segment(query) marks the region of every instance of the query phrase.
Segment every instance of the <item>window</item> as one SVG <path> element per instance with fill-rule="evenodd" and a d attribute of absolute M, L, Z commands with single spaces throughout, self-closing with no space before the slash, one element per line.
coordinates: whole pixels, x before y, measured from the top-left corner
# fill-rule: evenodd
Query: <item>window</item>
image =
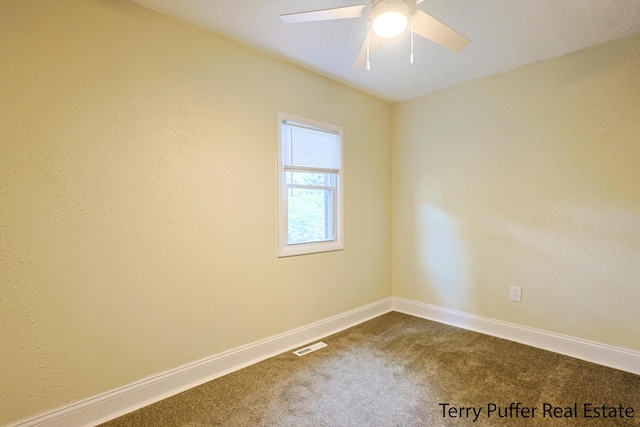
<path fill-rule="evenodd" d="M 342 128 L 281 113 L 278 116 L 279 133 L 278 165 L 279 217 L 279 256 L 282 257 L 343 249 L 342 222 Z"/>

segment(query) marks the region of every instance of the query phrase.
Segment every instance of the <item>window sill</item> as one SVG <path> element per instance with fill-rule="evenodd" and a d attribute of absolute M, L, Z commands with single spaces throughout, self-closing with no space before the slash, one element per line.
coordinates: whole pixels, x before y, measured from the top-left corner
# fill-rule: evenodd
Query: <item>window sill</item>
<path fill-rule="evenodd" d="M 337 251 L 344 249 L 344 245 L 340 242 L 334 241 L 328 242 L 318 242 L 302 244 L 288 245 L 284 245 L 279 248 L 279 258 L 303 255 L 317 253 Z"/>

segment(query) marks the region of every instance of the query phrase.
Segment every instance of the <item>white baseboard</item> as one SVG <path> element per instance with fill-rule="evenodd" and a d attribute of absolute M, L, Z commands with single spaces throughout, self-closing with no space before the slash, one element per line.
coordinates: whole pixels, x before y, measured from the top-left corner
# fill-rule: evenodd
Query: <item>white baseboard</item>
<path fill-rule="evenodd" d="M 466 313 L 446 308 L 397 297 L 392 297 L 392 309 L 406 314 L 505 339 L 606 366 L 640 375 L 640 352 L 555 333 Z"/>
<path fill-rule="evenodd" d="M 317 322 L 306 326 L 219 354 L 206 358 L 97 396 L 12 425 L 11 427 L 84 427 L 94 426 L 184 391 L 250 365 L 348 328 L 391 311 L 391 297 Z"/>
<path fill-rule="evenodd" d="M 382 300 L 314 323 L 297 329 L 206 358 L 97 396 L 47 413 L 37 417 L 10 425 L 10 427 L 89 427 L 97 425 L 245 367 L 335 333 L 391 311 L 395 311 L 517 342 L 640 375 L 640 352 L 607 345 L 488 318 L 402 298 L 394 297 Z"/>

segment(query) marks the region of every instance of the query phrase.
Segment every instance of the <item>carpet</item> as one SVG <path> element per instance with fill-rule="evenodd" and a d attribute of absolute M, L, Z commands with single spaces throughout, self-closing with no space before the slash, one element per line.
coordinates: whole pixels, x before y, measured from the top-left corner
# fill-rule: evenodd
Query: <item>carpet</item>
<path fill-rule="evenodd" d="M 283 426 L 310 427 L 471 426 L 640 426 L 640 376 L 520 344 L 395 312 L 391 312 L 323 339 L 328 346 L 301 357 L 288 352 L 235 372 L 106 423 L 102 427 L 180 426 L 185 427 L 222 426 L 226 427 Z"/>

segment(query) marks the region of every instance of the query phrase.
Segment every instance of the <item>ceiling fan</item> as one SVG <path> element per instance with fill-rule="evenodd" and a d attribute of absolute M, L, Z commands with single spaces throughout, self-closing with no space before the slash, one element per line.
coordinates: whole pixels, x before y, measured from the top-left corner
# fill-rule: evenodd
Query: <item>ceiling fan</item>
<path fill-rule="evenodd" d="M 413 33 L 417 34 L 438 44 L 457 52 L 461 52 L 469 43 L 469 39 L 416 7 L 425 0 L 372 0 L 371 4 L 350 6 L 344 7 L 279 15 L 284 23 L 295 23 L 353 18 L 368 17 L 367 35 L 353 67 L 355 69 L 365 68 L 370 70 L 370 57 L 384 39 L 394 38 L 405 32 L 408 26 L 411 33 L 411 51 L 410 60 L 413 64 Z"/>

